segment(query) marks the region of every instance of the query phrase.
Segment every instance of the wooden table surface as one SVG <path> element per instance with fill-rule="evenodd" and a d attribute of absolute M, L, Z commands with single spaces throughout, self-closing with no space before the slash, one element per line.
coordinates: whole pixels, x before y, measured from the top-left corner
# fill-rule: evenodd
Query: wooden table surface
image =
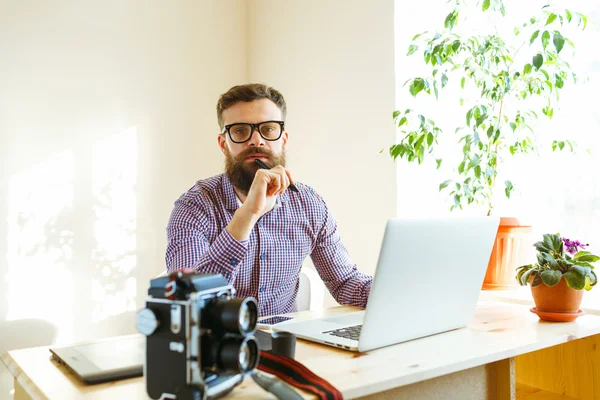
<path fill-rule="evenodd" d="M 547 323 L 539 321 L 537 316 L 529 312 L 530 305 L 496 301 L 480 300 L 476 314 L 471 324 L 465 328 L 363 353 L 354 353 L 326 346 L 298 340 L 296 351 L 296 359 L 337 387 L 346 398 L 363 396 L 418 382 L 560 344 L 600 333 L 600 316 L 586 315 L 571 323 Z M 11 351 L 2 356 L 2 360 L 18 381 L 24 391 L 34 398 L 67 399 L 101 399 L 114 398 L 147 399 L 143 377 L 92 386 L 82 384 L 62 366 L 52 360 L 47 347 L 35 348 Z M 227 398 L 238 399 L 274 399 L 272 395 L 259 388 L 249 377 Z M 335 315 L 356 309 L 351 307 L 336 307 L 318 312 L 304 312 L 296 314 L 301 318 Z"/>

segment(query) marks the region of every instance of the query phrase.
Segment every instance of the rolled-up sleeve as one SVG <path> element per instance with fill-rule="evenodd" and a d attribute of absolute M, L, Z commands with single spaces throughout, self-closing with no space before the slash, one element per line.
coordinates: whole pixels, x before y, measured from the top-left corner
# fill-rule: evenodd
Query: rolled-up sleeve
<path fill-rule="evenodd" d="M 199 207 L 180 199 L 176 201 L 175 206 L 170 216 L 167 228 L 166 266 L 168 271 L 173 271 L 185 268 L 191 268 L 203 273 L 221 273 L 231 284 L 235 279 L 239 264 L 247 254 L 249 240 L 238 241 L 225 228 L 211 243 L 208 239 L 208 220 Z"/>
<path fill-rule="evenodd" d="M 373 278 L 360 272 L 357 267 L 351 260 L 347 250 L 341 240 L 337 230 L 337 223 L 321 198 L 323 208 L 324 218 L 322 227 L 318 235 L 316 243 L 311 254 L 311 258 L 317 271 L 331 294 L 338 303 L 366 307 L 367 302 Z"/>

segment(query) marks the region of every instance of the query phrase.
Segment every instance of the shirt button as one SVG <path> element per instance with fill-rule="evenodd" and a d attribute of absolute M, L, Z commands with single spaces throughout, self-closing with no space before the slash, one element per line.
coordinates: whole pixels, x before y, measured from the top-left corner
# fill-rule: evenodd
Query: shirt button
<path fill-rule="evenodd" d="M 259 220 L 258 223 L 259 226 L 262 226 L 262 220 Z"/>
<path fill-rule="evenodd" d="M 264 292 L 265 290 L 265 288 L 261 286 L 259 290 L 261 291 L 259 292 Z"/>
<path fill-rule="evenodd" d="M 231 265 L 235 266 L 238 262 L 236 259 L 232 258 L 230 260 Z"/>
<path fill-rule="evenodd" d="M 266 255 L 264 252 L 260 254 L 260 260 L 264 260 L 263 261 L 266 259 Z"/>

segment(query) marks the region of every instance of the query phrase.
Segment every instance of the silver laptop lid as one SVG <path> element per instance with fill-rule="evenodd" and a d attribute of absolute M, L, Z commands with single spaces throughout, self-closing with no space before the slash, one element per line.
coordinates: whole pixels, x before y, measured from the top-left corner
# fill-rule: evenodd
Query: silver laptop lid
<path fill-rule="evenodd" d="M 455 217 L 416 219 L 395 218 L 388 220 L 358 346 L 359 351 L 365 351 L 466 326 L 472 319 L 499 224 L 499 217 Z"/>

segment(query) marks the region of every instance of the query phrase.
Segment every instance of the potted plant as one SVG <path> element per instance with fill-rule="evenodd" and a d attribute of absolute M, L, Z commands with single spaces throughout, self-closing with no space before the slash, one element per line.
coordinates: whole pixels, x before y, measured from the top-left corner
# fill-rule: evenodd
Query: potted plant
<path fill-rule="evenodd" d="M 536 305 L 531 311 L 537 314 L 542 320 L 557 321 L 569 321 L 573 320 L 582 314 L 580 307 L 583 294 L 583 289 L 590 290 L 597 284 L 597 277 L 594 271 L 594 265 L 600 258 L 584 250 L 588 245 L 553 234 L 544 234 L 542 241 L 537 242 L 533 245 L 537 251 L 537 263 L 518 267 L 516 278 L 520 285 L 531 284 L 531 289 L 534 301 Z"/>
<path fill-rule="evenodd" d="M 438 146 L 440 135 L 453 132 L 456 138 L 457 153 L 452 178 L 439 184 L 439 191 L 446 191 L 452 203 L 451 210 L 474 205 L 481 207 L 488 216 L 494 211 L 494 192 L 498 185 L 499 170 L 513 156 L 533 154 L 540 146 L 532 124 L 540 117 L 552 118 L 562 89 L 570 81 L 575 82 L 577 77 L 564 57 L 568 47 L 574 48 L 574 43 L 560 32 L 566 25 L 575 23 L 585 29 L 587 22 L 586 15 L 565 9 L 561 10 L 547 6 L 508 33 L 493 27 L 506 25 L 506 11 L 502 0 L 483 0 L 476 15 L 470 15 L 466 23 L 481 18 L 489 20 L 490 32 L 473 34 L 482 31 L 479 24 L 473 29 L 456 29 L 464 24 L 461 18 L 469 3 L 463 0 L 456 0 L 440 31 L 420 33 L 414 36 L 408 50 L 408 55 L 421 53 L 426 67 L 424 75 L 408 79 L 405 84 L 413 97 L 424 94 L 437 97 L 455 79 L 456 90 L 451 93 L 464 111 L 464 118 L 457 125 L 440 127 L 428 116 L 412 108 L 394 111 L 393 116 L 399 129 L 399 141 L 388 148 L 391 157 L 421 164 L 427 159 L 435 162 L 438 169 L 453 150 Z M 517 286 L 514 281 L 514 267 L 530 260 L 531 226 L 522 226 L 516 218 L 502 218 L 483 288 L 495 289 Z M 572 141 L 547 138 L 553 150 L 574 150 Z M 505 196 L 509 198 L 516 187 L 506 178 L 503 183 Z"/>

